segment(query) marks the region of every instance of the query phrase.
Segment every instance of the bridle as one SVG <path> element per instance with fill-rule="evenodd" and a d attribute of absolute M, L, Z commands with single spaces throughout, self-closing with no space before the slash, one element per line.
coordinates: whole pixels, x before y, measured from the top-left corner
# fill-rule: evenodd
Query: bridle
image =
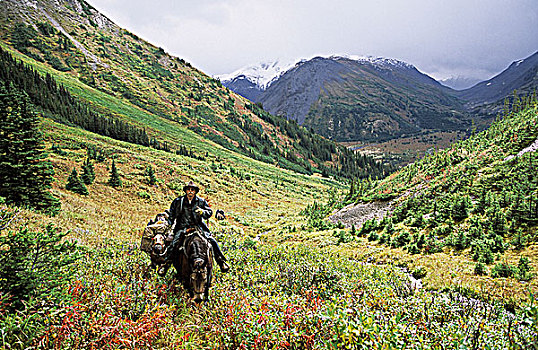
<path fill-rule="evenodd" d="M 167 244 L 154 243 L 153 245 L 152 250 L 152 254 L 159 257 L 165 257 L 168 251 L 169 246 L 165 245 Z M 162 253 L 157 253 L 155 250 L 155 246 L 158 244 L 164 246 L 164 251 L 163 249 Z M 157 234 L 153 239 L 153 240 L 155 243 L 155 239 L 158 235 L 162 235 L 164 241 L 164 236 L 161 234 Z"/>

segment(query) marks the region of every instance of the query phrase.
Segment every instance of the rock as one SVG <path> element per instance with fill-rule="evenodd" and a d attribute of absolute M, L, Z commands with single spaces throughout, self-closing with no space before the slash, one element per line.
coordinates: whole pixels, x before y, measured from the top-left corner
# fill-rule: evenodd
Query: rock
<path fill-rule="evenodd" d="M 334 223 L 341 222 L 345 227 L 349 228 L 353 225 L 357 228 L 361 226 L 364 222 L 373 218 L 380 220 L 392 210 L 391 202 L 381 202 L 368 202 L 366 203 L 362 202 L 355 204 L 348 205 L 339 211 L 329 216 L 329 220 Z"/>
<path fill-rule="evenodd" d="M 512 159 L 516 157 L 520 157 L 524 154 L 528 152 L 534 152 L 538 150 L 538 137 L 534 142 L 534 143 L 520 151 L 517 155 L 511 155 L 505 158 L 504 161 L 507 161 Z"/>

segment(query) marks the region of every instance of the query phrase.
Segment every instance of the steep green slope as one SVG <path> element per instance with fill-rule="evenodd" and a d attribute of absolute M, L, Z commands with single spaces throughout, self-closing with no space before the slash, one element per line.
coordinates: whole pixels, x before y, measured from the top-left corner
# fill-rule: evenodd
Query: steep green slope
<path fill-rule="evenodd" d="M 532 278 L 528 264 L 536 268 L 536 261 L 531 257 L 538 237 L 538 157 L 536 153 L 538 141 L 538 106 L 535 98 L 527 98 L 522 111 L 507 114 L 495 121 L 487 130 L 455 144 L 450 148 L 428 156 L 404 168 L 379 182 L 369 183 L 359 181 L 353 185 L 348 197 L 351 202 L 362 202 L 366 208 L 369 203 L 385 203 L 383 207 L 390 206 L 389 214 L 381 220 L 370 219 L 356 229 L 357 235 L 396 248 L 402 248 L 410 254 L 433 254 L 438 253 L 455 254 L 473 263 L 474 275 L 489 275 L 493 277 L 511 277 L 518 280 L 526 281 Z M 534 289 L 537 283 L 534 279 L 531 283 Z M 515 287 L 522 291 L 525 286 Z"/>
<path fill-rule="evenodd" d="M 85 2 L 76 0 L 55 2 L 41 0 L 31 7 L 29 3 L 10 0 L 0 3 L 2 14 L 0 26 L 0 39 L 26 56 L 42 63 L 41 67 L 56 79 L 65 80 L 65 89 L 76 96 L 96 105 L 104 115 L 111 113 L 129 119 L 129 123 L 148 124 L 147 118 L 138 121 L 137 117 L 145 113 L 152 119 L 166 119 L 168 125 L 186 128 L 229 149 L 269 163 L 277 163 L 283 167 L 307 174 L 317 173 L 347 177 L 372 175 L 380 178 L 386 170 L 372 160 L 357 156 L 343 148 L 313 134 L 308 130 L 279 117 L 272 116 L 224 87 L 217 81 L 200 72 L 183 60 L 169 55 L 160 49 L 117 26 Z M 114 106 L 103 106 L 93 93 L 86 93 L 87 87 L 102 91 L 115 99 L 136 106 L 134 115 L 124 114 L 128 111 L 109 110 Z M 25 59 L 29 64 L 39 65 L 31 60 Z M 112 101 L 108 96 L 102 101 Z"/>

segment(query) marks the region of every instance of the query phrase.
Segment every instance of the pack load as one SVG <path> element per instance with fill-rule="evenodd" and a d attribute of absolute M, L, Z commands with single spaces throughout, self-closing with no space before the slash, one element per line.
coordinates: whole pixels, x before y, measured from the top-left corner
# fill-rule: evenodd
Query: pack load
<path fill-rule="evenodd" d="M 153 221 L 149 221 L 143 232 L 140 245 L 140 249 L 145 252 L 151 255 L 152 250 L 154 242 L 154 238 L 159 234 L 166 238 L 171 233 L 171 229 L 170 225 L 168 221 L 168 214 L 166 211 L 158 214 Z"/>

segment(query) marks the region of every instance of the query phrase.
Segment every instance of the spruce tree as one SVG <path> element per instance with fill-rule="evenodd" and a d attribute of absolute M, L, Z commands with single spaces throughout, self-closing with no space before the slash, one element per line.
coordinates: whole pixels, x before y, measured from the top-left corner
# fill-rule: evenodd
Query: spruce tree
<path fill-rule="evenodd" d="M 13 88 L 0 84 L 0 196 L 4 197 L 7 203 L 21 206 L 25 206 L 54 215 L 60 210 L 60 201 L 51 194 L 49 190 L 52 186 L 54 172 L 51 162 L 46 160 L 47 155 L 44 151 L 44 145 L 42 133 L 39 129 L 39 118 L 31 109 L 27 96 L 18 92 Z"/>
<path fill-rule="evenodd" d="M 120 187 L 122 184 L 121 180 L 117 171 L 116 164 L 115 166 L 115 161 L 113 158 L 112 164 L 110 178 L 107 184 L 113 187 Z"/>
<path fill-rule="evenodd" d="M 89 158 L 87 158 L 84 163 L 82 167 L 83 173 L 81 174 L 81 178 L 82 182 L 86 185 L 89 185 L 93 183 L 95 179 L 95 176 L 94 167 Z"/>
<path fill-rule="evenodd" d="M 88 195 L 89 193 L 86 187 L 79 177 L 77 172 L 75 168 L 74 167 L 70 175 L 67 180 L 66 189 L 79 194 L 84 195 Z"/>
<path fill-rule="evenodd" d="M 149 185 L 154 185 L 157 183 L 157 179 L 155 175 L 155 172 L 152 166 L 150 164 L 146 169 L 146 175 L 148 178 L 147 180 Z"/>

